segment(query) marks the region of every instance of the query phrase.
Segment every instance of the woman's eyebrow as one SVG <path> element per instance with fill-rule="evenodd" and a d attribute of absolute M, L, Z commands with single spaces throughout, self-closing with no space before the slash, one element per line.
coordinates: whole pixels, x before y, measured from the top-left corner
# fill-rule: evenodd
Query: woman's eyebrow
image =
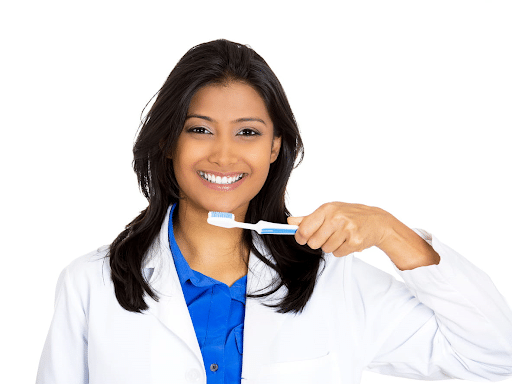
<path fill-rule="evenodd" d="M 266 124 L 262 119 L 253 117 L 247 117 L 245 118 L 240 118 L 233 121 L 232 122 L 232 123 L 236 123 L 250 121 L 257 121 L 263 123 L 265 126 Z M 190 118 L 198 118 L 206 120 L 210 122 L 212 122 L 216 123 L 217 122 L 213 119 L 207 116 L 195 114 L 191 114 L 187 115 L 185 120 L 189 119 Z"/>

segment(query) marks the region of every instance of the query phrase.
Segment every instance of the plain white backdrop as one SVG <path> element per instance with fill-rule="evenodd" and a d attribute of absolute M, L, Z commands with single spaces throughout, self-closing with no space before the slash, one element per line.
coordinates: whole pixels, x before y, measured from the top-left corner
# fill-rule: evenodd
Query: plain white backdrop
<path fill-rule="evenodd" d="M 131 168 L 131 149 L 143 109 L 183 54 L 195 44 L 222 38 L 249 45 L 266 59 L 284 86 L 305 142 L 305 161 L 293 172 L 288 189 L 288 205 L 294 215 L 306 215 L 323 203 L 334 200 L 378 206 L 390 212 L 407 225 L 428 230 L 489 274 L 508 302 L 512 304 L 511 261 L 512 134 L 512 4 L 507 1 L 360 1 L 356 2 L 224 1 L 21 1 L 0 7 L 0 29 L 2 52 L 0 79 L 2 190 L 2 309 L 0 382 L 34 383 L 39 359 L 52 316 L 55 284 L 60 271 L 72 260 L 110 241 L 146 206 Z M 359 254 L 363 259 L 394 274 L 387 256 L 374 248 Z M 413 383 L 409 380 L 364 373 L 363 383 Z"/>

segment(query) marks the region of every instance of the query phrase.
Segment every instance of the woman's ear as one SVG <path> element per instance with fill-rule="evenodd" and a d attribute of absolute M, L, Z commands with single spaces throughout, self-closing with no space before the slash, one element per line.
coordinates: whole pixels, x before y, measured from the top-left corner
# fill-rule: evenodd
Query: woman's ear
<path fill-rule="evenodd" d="M 273 163 L 278 157 L 280 151 L 281 143 L 281 139 L 283 139 L 279 136 L 280 137 L 274 137 L 272 142 L 272 146 L 270 162 Z"/>

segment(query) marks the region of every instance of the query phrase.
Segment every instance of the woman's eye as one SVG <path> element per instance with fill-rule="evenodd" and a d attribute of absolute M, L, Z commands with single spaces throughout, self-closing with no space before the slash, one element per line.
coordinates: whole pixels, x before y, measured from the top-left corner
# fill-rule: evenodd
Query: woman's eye
<path fill-rule="evenodd" d="M 212 133 L 206 128 L 204 127 L 193 127 L 187 130 L 187 131 L 191 133 L 204 134 Z"/>
<path fill-rule="evenodd" d="M 238 132 L 238 135 L 245 136 L 254 136 L 259 135 L 261 134 L 257 131 L 253 129 L 247 128 L 245 128 Z"/>

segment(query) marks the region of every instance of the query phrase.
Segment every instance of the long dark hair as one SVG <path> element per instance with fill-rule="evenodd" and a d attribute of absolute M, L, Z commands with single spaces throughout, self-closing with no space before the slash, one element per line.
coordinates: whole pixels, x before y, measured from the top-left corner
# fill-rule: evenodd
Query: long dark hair
<path fill-rule="evenodd" d="M 253 87 L 260 95 L 264 101 L 274 126 L 274 135 L 282 140 L 279 156 L 271 165 L 267 179 L 261 190 L 250 202 L 245 220 L 247 222 L 267 221 L 285 223 L 290 214 L 285 204 L 285 193 L 288 180 L 295 163 L 299 164 L 303 156 L 303 146 L 296 121 L 280 82 L 262 57 L 249 47 L 222 39 L 198 45 L 189 50 L 179 61 L 159 91 L 154 103 L 142 121 L 133 150 L 134 156 L 133 165 L 141 191 L 149 202 L 148 207 L 139 214 L 111 244 L 107 256 L 110 260 L 111 276 L 119 304 L 128 311 L 140 312 L 148 308 L 143 297 L 145 293 L 157 301 L 158 297 L 142 274 L 142 266 L 149 248 L 159 232 L 169 206 L 179 201 L 179 188 L 174 173 L 172 161 L 165 154 L 172 153 L 183 127 L 191 99 L 200 88 L 210 84 L 222 84 L 232 81 L 240 81 Z M 292 236 L 268 236 L 260 238 L 271 253 L 271 259 L 265 257 L 254 247 L 251 232 L 246 229 L 243 239 L 257 257 L 277 272 L 275 281 L 261 293 L 251 293 L 248 297 L 265 297 L 285 286 L 288 292 L 278 303 L 270 306 L 276 307 L 278 312 L 301 312 L 312 295 L 323 254 L 321 250 L 313 250 L 307 246 L 300 246 Z"/>

